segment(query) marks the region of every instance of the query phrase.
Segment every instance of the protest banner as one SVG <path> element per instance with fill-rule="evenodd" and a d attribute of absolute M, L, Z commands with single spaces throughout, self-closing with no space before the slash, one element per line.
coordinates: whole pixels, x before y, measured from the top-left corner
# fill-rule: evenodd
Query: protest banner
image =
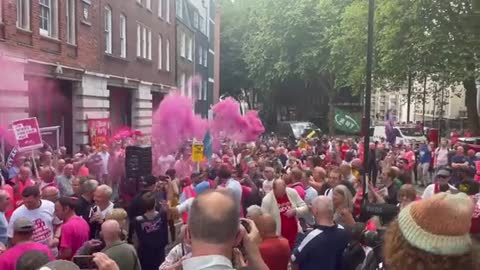
<path fill-rule="evenodd" d="M 199 162 L 203 161 L 204 157 L 204 147 L 202 143 L 198 142 L 194 142 L 192 145 L 192 161 L 195 162 Z"/>
<path fill-rule="evenodd" d="M 32 117 L 34 118 L 29 118 L 17 120 L 12 123 L 12 129 L 14 133 L 17 144 L 18 151 L 22 152 L 29 150 L 34 150 L 43 147 L 43 143 L 39 126 L 38 127 L 38 122 L 36 117 Z"/>
<path fill-rule="evenodd" d="M 108 141 L 110 133 L 110 119 L 108 118 L 100 118 L 96 119 L 88 119 L 88 125 L 89 145 L 94 146 L 98 149 L 101 145 L 109 143 L 108 142 Z"/>

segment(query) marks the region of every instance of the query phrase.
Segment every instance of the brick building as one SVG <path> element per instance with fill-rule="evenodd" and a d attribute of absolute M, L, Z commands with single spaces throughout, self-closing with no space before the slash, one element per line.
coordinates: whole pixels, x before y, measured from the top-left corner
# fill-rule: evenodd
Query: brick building
<path fill-rule="evenodd" d="M 176 62 L 175 57 L 176 40 L 175 35 L 175 0 L 153 0 L 103 0 L 99 1 L 83 0 L 0 0 L 0 64 L 3 68 L 0 83 L 0 125 L 8 125 L 12 120 L 30 116 L 37 116 L 41 127 L 50 126 L 60 126 L 60 142 L 75 151 L 79 146 L 88 142 L 86 119 L 110 117 L 113 131 L 124 124 L 150 134 L 152 109 L 158 106 L 164 94 L 175 85 Z"/>

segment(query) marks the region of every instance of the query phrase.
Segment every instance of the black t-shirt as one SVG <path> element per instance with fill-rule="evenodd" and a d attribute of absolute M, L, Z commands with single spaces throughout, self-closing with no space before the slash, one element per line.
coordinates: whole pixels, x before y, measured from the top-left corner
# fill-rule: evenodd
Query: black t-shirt
<path fill-rule="evenodd" d="M 385 202 L 392 205 L 397 205 L 398 203 L 398 193 L 399 189 L 395 183 L 393 183 L 387 188 L 388 192 L 388 196 L 385 198 Z"/>
<path fill-rule="evenodd" d="M 80 216 L 85 220 L 88 222 L 89 222 L 90 215 L 90 211 L 93 205 L 93 202 L 89 202 L 83 197 L 81 196 L 77 199 L 75 209 L 76 215 Z"/>

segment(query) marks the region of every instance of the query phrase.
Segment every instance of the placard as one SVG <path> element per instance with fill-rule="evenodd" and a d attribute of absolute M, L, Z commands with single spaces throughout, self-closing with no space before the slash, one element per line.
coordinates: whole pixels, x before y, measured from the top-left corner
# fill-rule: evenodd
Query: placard
<path fill-rule="evenodd" d="M 196 162 L 200 162 L 203 161 L 204 157 L 204 148 L 203 144 L 198 142 L 194 142 L 192 145 L 192 161 Z"/>
<path fill-rule="evenodd" d="M 14 133 L 17 143 L 18 151 L 22 152 L 23 151 L 32 150 L 37 149 L 43 147 L 42 139 L 36 116 L 32 118 L 28 118 L 14 121 L 12 124 L 12 129 Z"/>
<path fill-rule="evenodd" d="M 88 119 L 88 125 L 89 143 L 91 146 L 95 146 L 98 150 L 103 144 L 107 144 L 108 142 L 110 131 L 110 119 L 108 118 L 100 118 L 98 119 Z"/>

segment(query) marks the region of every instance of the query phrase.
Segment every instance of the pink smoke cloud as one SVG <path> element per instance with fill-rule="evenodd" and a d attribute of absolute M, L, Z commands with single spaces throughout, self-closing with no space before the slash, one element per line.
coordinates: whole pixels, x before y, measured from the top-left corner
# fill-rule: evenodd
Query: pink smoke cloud
<path fill-rule="evenodd" d="M 218 140 L 229 139 L 238 142 L 247 142 L 256 141 L 261 134 L 265 131 L 264 127 L 256 111 L 248 111 L 245 115 L 241 115 L 240 110 L 240 104 L 232 98 L 227 98 L 213 106 L 214 118 L 211 124 L 211 128 L 214 139 L 214 145 L 218 145 Z"/>

